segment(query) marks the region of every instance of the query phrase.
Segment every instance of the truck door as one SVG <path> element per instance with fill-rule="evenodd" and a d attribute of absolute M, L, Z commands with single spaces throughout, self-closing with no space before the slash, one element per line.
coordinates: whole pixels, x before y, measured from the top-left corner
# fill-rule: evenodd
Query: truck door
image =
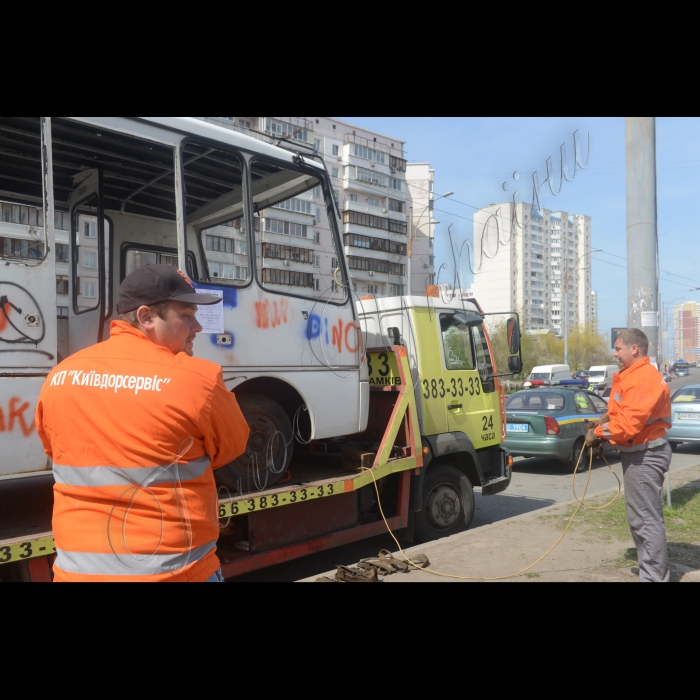
<path fill-rule="evenodd" d="M 442 379 L 437 388 L 441 397 L 443 393 L 447 406 L 449 432 L 460 432 L 468 435 L 477 449 L 499 444 L 501 433 L 498 394 L 486 392 L 480 376 L 478 359 L 483 346 L 479 328 L 472 328 L 459 322 L 455 317 L 453 312 L 441 312 L 439 317 L 444 359 L 444 367 Z"/>
<path fill-rule="evenodd" d="M 112 310 L 111 289 L 110 251 L 111 228 L 104 215 L 101 171 L 92 169 L 81 172 L 74 180 L 75 188 L 69 200 L 70 232 L 70 252 L 68 351 L 69 355 L 105 339 L 106 335 L 105 327 Z"/>
<path fill-rule="evenodd" d="M 54 244 L 53 203 L 51 187 L 46 185 L 51 182 L 51 117 L 0 117 L 0 138 L 5 148 L 0 159 L 0 256 L 2 260 L 2 273 L 0 277 L 0 477 L 45 470 L 49 467 L 34 425 L 34 414 L 38 397 L 45 378 L 57 361 L 56 336 L 57 311 L 56 248 Z"/>

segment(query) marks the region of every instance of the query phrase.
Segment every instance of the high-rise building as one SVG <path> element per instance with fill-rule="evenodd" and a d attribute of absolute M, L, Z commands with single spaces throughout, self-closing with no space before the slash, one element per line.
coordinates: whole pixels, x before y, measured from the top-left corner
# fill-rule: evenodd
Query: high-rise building
<path fill-rule="evenodd" d="M 428 163 L 408 163 L 407 168 L 408 202 L 409 210 L 409 238 L 409 245 L 411 288 L 411 294 L 425 295 L 427 286 L 435 285 L 435 252 L 434 239 L 435 235 L 434 196 L 435 172 Z"/>
<path fill-rule="evenodd" d="M 592 291 L 591 256 L 591 218 L 587 216 L 533 209 L 530 204 L 506 202 L 492 205 L 478 211 L 475 216 L 474 247 L 474 295 L 486 312 L 498 312 L 520 309 L 523 313 L 523 327 L 530 331 L 554 330 L 561 337 L 565 328 L 597 321 L 597 295 Z"/>
<path fill-rule="evenodd" d="M 700 336 L 699 307 L 698 302 L 692 301 L 675 306 L 674 311 L 674 337 L 675 353 L 674 360 L 683 359 L 689 362 L 696 362 L 700 360 L 700 354 L 692 351 L 700 351 Z"/>
<path fill-rule="evenodd" d="M 341 233 L 353 288 L 360 295 L 396 296 L 406 294 L 408 267 L 408 212 L 407 163 L 404 156 L 404 141 L 327 117 L 199 117 L 207 121 L 239 131 L 260 140 L 276 143 L 282 138 L 300 144 L 300 150 L 312 149 L 324 158 L 341 212 Z M 319 187 L 313 194 L 260 212 L 259 235 L 263 269 L 277 264 L 269 261 L 267 253 L 272 247 L 290 243 L 286 227 L 294 224 L 297 238 L 295 244 L 302 252 L 299 259 L 285 260 L 288 271 L 295 273 L 294 282 L 312 285 L 321 292 L 335 287 L 334 271 L 338 266 L 338 254 L 334 247 L 322 194 Z M 415 258 L 422 277 L 430 270 L 422 265 L 432 262 L 419 246 Z M 292 277 L 288 275 L 275 277 L 275 283 L 284 284 Z M 236 274 L 231 267 L 225 267 L 222 272 Z"/>

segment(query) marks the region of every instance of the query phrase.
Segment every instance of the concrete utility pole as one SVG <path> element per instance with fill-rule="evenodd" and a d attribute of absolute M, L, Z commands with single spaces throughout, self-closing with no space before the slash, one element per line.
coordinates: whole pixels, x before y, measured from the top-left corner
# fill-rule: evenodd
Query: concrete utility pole
<path fill-rule="evenodd" d="M 658 360 L 659 326 L 659 305 L 657 205 L 656 164 L 656 126 L 654 117 L 627 117 L 626 122 L 627 205 L 628 287 L 628 327 L 642 329 L 650 340 L 649 355 L 653 363 Z"/>

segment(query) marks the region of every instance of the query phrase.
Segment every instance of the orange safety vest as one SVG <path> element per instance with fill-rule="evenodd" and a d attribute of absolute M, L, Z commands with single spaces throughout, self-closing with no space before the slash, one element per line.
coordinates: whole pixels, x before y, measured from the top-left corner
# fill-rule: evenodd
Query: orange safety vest
<path fill-rule="evenodd" d="M 614 376 L 611 395 L 608 406 L 608 414 L 611 418 L 610 423 L 597 427 L 596 435 L 611 442 L 621 452 L 636 452 L 654 448 L 667 442 L 667 430 L 672 427 L 671 397 L 669 387 L 657 369 L 653 367 L 648 357 L 639 360 L 631 367 Z"/>
<path fill-rule="evenodd" d="M 221 565 L 215 553 L 219 534 L 218 497 L 213 471 L 231 462 L 245 452 L 250 431 L 234 395 L 225 388 L 221 367 L 207 361 L 169 352 L 123 321 L 114 321 L 110 340 L 75 354 L 53 370 L 44 384 L 37 407 L 36 424 L 46 452 L 54 462 L 55 494 L 53 529 L 57 552 L 54 574 L 57 582 L 200 582 L 208 580 Z"/>

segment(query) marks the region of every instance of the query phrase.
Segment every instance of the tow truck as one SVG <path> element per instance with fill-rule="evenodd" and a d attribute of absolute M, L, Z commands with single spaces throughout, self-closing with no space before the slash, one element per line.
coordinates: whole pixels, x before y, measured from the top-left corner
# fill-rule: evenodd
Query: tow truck
<path fill-rule="evenodd" d="M 221 494 L 218 514 L 221 533 L 218 552 L 225 578 L 231 578 L 328 549 L 383 534 L 387 528 L 378 508 L 377 490 L 388 525 L 404 542 L 429 541 L 449 536 L 469 528 L 475 512 L 474 488 L 480 488 L 484 497 L 501 493 L 510 486 L 513 460 L 503 445 L 506 430 L 505 393 L 500 381 L 483 311 L 476 301 L 443 303 L 439 293 L 428 290 L 428 296 L 361 300 L 357 309 L 367 348 L 366 354 L 370 391 L 368 430 L 343 438 L 314 440 L 298 445 L 284 479 L 265 489 L 254 483 L 244 483 L 236 494 Z M 7 484 L 0 491 L 0 580 L 49 582 L 55 550 L 50 530 L 51 484 L 48 477 Z M 514 314 L 508 320 L 509 374 L 521 371 L 519 318 Z"/>

